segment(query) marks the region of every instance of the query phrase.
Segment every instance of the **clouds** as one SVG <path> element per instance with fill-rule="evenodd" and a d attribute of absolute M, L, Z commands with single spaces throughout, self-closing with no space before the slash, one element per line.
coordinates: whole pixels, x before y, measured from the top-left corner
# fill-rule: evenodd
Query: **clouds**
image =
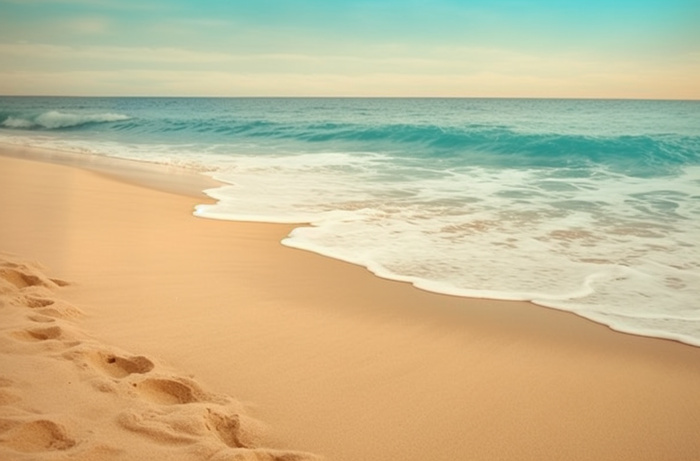
<path fill-rule="evenodd" d="M 558 23 L 566 12 L 551 8 L 555 0 L 540 1 L 541 10 L 517 2 L 471 2 L 469 9 L 452 0 L 397 2 L 390 0 L 321 2 L 316 0 L 240 2 L 220 1 L 149 3 L 121 2 L 117 5 L 110 0 L 35 0 L 21 4 L 0 0 L 0 27 L 0 94 L 107 94 L 235 96 L 239 95 L 398 96 L 476 96 L 700 98 L 700 45 L 674 39 L 671 23 L 660 21 L 638 45 L 628 31 L 617 38 L 608 18 L 587 36 L 580 25 L 566 33 L 566 24 Z M 42 8 L 28 8 L 27 4 L 43 2 Z M 648 11 L 639 17 L 650 22 Z M 498 9 L 508 3 L 512 10 Z M 619 32 L 631 29 L 620 25 Z M 595 16 L 593 10 L 583 16 Z"/>
<path fill-rule="evenodd" d="M 296 73 L 235 73 L 208 71 L 155 71 L 133 70 L 117 74 L 107 71 L 30 72 L 0 72 L 0 78 L 13 94 L 27 94 L 105 96 L 350 96 L 382 97 L 396 95 L 409 95 L 415 97 L 484 97 L 522 97 L 525 90 L 528 97 L 591 98 L 685 98 L 687 88 L 695 82 L 688 77 L 662 94 L 658 95 L 659 83 L 653 79 L 630 85 L 630 81 L 614 75 L 601 75 L 585 80 L 583 84 L 567 79 L 512 76 L 487 72 L 468 75 L 453 75 L 416 74 L 412 75 L 383 73 L 356 75 L 327 74 L 319 73 L 304 75 Z"/>
<path fill-rule="evenodd" d="M 102 61 L 110 67 L 116 70 L 124 66 L 132 66 L 144 63 L 156 66 L 163 64 L 178 64 L 219 63 L 221 64 L 236 60 L 234 55 L 223 53 L 194 51 L 183 49 L 164 47 L 129 47 L 82 45 L 74 46 L 26 43 L 17 43 L 15 44 L 0 44 L 0 58 L 8 60 L 15 58 L 22 58 L 24 62 L 45 63 L 47 68 L 55 67 L 49 63 L 58 63 L 62 66 L 73 63 Z"/>
<path fill-rule="evenodd" d="M 119 71 L 127 69 L 194 69 L 227 72 L 262 73 L 279 71 L 287 73 L 310 74 L 314 73 L 354 75 L 363 74 L 460 75 L 488 72 L 526 76 L 530 75 L 573 76 L 603 66 L 610 68 L 614 63 L 602 63 L 580 54 L 537 54 L 518 52 L 496 48 L 448 46 L 429 49 L 418 49 L 395 45 L 384 47 L 379 46 L 361 53 L 333 54 L 333 50 L 312 50 L 308 53 L 279 53 L 204 51 L 193 49 L 170 47 L 137 47 L 86 45 L 73 46 L 29 43 L 0 44 L 0 59 L 18 70 L 24 70 L 41 68 L 48 70 L 79 67 L 83 64 Z"/>
<path fill-rule="evenodd" d="M 29 57 L 33 65 L 24 70 L 0 73 L 0 82 L 14 94 L 58 94 L 73 94 L 96 95 L 241 96 L 460 96 L 523 97 L 682 98 L 697 93 L 697 84 L 690 69 L 666 67 L 649 72 L 632 63 L 605 63 L 579 58 L 517 55 L 504 51 L 483 49 L 453 50 L 450 54 L 460 56 L 460 60 L 394 58 L 268 54 L 240 55 L 161 48 L 114 48 L 86 47 L 79 49 L 46 45 L 24 45 L 18 48 L 0 46 L 0 59 L 7 60 L 9 54 Z M 31 67 L 50 60 L 57 64 L 38 68 Z"/>

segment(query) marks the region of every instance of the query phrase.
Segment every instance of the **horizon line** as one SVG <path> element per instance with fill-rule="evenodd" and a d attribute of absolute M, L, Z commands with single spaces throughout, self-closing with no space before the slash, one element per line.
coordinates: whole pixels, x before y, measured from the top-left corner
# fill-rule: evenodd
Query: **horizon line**
<path fill-rule="evenodd" d="M 19 97 L 76 98 L 121 98 L 186 99 L 427 99 L 478 99 L 543 100 L 570 100 L 593 101 L 597 100 L 604 101 L 675 101 L 700 102 L 700 98 L 678 98 L 670 97 L 666 98 L 642 97 L 576 97 L 554 96 L 550 97 L 534 96 L 383 96 L 339 95 L 335 96 L 329 95 L 300 95 L 296 96 L 284 95 L 275 96 L 265 95 L 240 95 L 236 96 L 226 95 L 215 96 L 207 95 L 92 95 L 33 94 L 0 94 L 0 98 Z"/>

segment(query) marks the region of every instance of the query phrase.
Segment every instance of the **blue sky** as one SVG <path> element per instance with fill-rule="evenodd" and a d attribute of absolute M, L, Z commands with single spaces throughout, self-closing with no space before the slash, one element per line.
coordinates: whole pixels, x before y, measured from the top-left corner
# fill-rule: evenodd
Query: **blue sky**
<path fill-rule="evenodd" d="M 671 98 L 700 99 L 700 3 L 696 0 L 581 1 L 465 0 L 204 0 L 194 1 L 174 0 L 144 1 L 122 0 L 0 0 L 0 94 L 243 96 L 411 96 Z"/>

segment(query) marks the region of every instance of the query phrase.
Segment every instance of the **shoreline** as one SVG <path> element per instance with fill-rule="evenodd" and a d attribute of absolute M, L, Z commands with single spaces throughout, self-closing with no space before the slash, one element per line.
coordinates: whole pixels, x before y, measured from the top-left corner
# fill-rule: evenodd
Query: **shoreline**
<path fill-rule="evenodd" d="M 86 330 L 123 349 L 154 357 L 193 373 L 215 391 L 253 402 L 257 417 L 269 425 L 284 448 L 317 453 L 331 459 L 549 459 L 564 456 L 568 459 L 641 459 L 677 459 L 700 451 L 694 435 L 700 428 L 700 405 L 692 400 L 700 378 L 700 349 L 673 341 L 623 334 L 573 314 L 525 303 L 458 298 L 422 291 L 405 283 L 380 279 L 361 267 L 280 245 L 280 241 L 293 226 L 208 220 L 187 215 L 206 196 L 150 187 L 149 178 L 135 186 L 104 172 L 86 172 L 81 164 L 59 166 L 0 157 L 3 194 L 0 210 L 12 219 L 0 232 L 5 250 L 42 262 L 61 278 L 77 282 L 65 295 L 88 316 L 80 322 Z"/>
<path fill-rule="evenodd" d="M 374 276 L 388 281 L 408 284 L 415 289 L 438 295 L 491 302 L 520 302 L 541 308 L 573 314 L 584 320 L 604 326 L 617 333 L 673 341 L 694 347 L 700 347 L 700 342 L 691 337 L 666 333 L 655 330 L 634 330 L 622 325 L 612 325 L 593 318 L 586 313 L 528 300 L 519 300 L 504 298 L 479 297 L 438 290 L 433 290 L 424 286 L 432 283 L 399 276 L 379 275 L 365 265 L 330 256 L 322 252 L 295 246 L 284 241 L 295 228 L 313 226 L 305 222 L 294 223 L 290 222 L 281 223 L 266 221 L 234 221 L 223 218 L 201 216 L 196 212 L 200 205 L 211 205 L 217 201 L 207 194 L 207 190 L 229 185 L 199 171 L 185 167 L 95 154 L 89 154 L 51 148 L 27 146 L 18 146 L 13 144 L 0 142 L 0 156 L 8 156 L 74 167 L 90 171 L 118 181 L 150 189 L 199 199 L 192 212 L 198 219 L 212 219 L 240 223 L 250 223 L 277 226 L 284 226 L 290 230 L 280 240 L 281 244 L 295 250 L 304 251 L 323 257 L 362 268 Z"/>
<path fill-rule="evenodd" d="M 78 168 L 96 173 L 125 183 L 175 194 L 206 200 L 211 200 L 203 191 L 209 188 L 219 187 L 221 183 L 205 175 L 187 168 L 135 160 L 107 156 L 90 153 L 82 153 L 43 147 L 24 146 L 0 142 L 0 156 L 36 161 Z"/>

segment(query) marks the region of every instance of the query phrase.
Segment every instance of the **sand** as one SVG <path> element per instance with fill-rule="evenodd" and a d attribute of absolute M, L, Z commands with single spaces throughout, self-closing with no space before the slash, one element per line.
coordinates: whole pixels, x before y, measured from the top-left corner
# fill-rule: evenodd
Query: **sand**
<path fill-rule="evenodd" d="M 170 170 L 164 174 L 142 165 L 76 157 L 67 163 L 63 155 L 3 147 L 0 163 L 0 459 L 311 459 L 314 455 L 330 460 L 694 460 L 700 455 L 700 349 L 672 341 L 623 334 L 568 313 L 523 303 L 457 298 L 424 292 L 406 284 L 379 279 L 362 268 L 280 245 L 292 226 L 207 220 L 191 216 L 194 205 L 209 201 L 197 191 L 209 184 L 204 178 Z"/>

